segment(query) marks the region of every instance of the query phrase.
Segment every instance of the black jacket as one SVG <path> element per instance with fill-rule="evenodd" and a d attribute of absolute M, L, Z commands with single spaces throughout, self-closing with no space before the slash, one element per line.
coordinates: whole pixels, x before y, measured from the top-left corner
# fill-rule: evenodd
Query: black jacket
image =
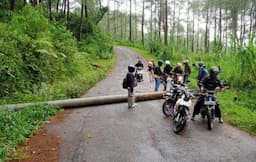
<path fill-rule="evenodd" d="M 223 86 L 221 82 L 218 78 L 212 78 L 209 76 L 205 78 L 202 82 L 203 85 L 205 89 L 210 90 L 214 90 L 218 87 L 224 88 L 223 87 Z"/>
<path fill-rule="evenodd" d="M 127 87 L 132 90 L 130 91 L 133 92 L 133 88 L 136 86 L 136 82 L 135 75 L 132 73 L 128 72 L 126 76 L 127 80 Z"/>
<path fill-rule="evenodd" d="M 166 65 L 164 68 L 163 72 L 166 74 L 168 74 L 172 71 L 172 67 L 170 65 Z"/>

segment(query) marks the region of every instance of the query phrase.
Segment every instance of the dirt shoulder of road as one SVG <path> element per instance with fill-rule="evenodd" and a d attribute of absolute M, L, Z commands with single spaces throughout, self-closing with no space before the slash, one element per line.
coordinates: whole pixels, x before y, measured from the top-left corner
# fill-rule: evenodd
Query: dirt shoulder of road
<path fill-rule="evenodd" d="M 59 123 L 69 115 L 70 110 L 65 110 L 58 113 L 48 121 L 43 124 L 38 130 L 36 130 L 34 135 L 26 140 L 23 144 L 18 147 L 15 154 L 12 154 L 12 160 L 9 160 L 9 162 L 33 162 L 38 161 L 43 162 L 41 161 L 54 162 L 58 162 L 58 158 L 60 147 L 59 149 L 59 145 L 61 142 L 60 136 L 57 134 L 52 134 L 48 133 L 46 128 L 50 125 L 54 125 Z"/>

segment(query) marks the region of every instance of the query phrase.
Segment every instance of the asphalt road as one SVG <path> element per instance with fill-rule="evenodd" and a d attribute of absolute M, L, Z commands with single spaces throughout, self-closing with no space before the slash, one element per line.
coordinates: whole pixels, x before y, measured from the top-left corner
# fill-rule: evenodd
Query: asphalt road
<path fill-rule="evenodd" d="M 185 130 L 178 135 L 173 132 L 171 126 L 171 120 L 164 117 L 161 107 L 164 100 L 154 100 L 156 101 L 139 102 L 134 111 L 128 110 L 127 103 L 106 105 L 75 109 L 60 123 L 56 125 L 52 125 L 47 128 L 48 132 L 56 132 L 60 135 L 62 142 L 59 157 L 59 161 L 64 162 L 151 162 L 163 162 L 168 161 L 172 162 L 179 161 L 199 162 L 214 161 L 223 161 L 256 162 L 256 138 L 225 123 L 220 125 L 216 119 L 213 130 L 208 131 L 206 122 L 198 116 L 195 121 L 189 121 Z M 129 49 L 121 47 L 115 47 L 115 51 L 117 55 L 116 67 L 106 79 L 100 82 L 87 93 L 84 97 L 118 94 L 123 94 L 128 93 L 121 86 L 122 80 L 126 73 L 128 64 L 136 64 L 138 55 Z M 144 92 L 153 91 L 154 85 L 149 81 L 145 70 L 144 78 L 144 82 L 140 83 L 134 92 Z"/>

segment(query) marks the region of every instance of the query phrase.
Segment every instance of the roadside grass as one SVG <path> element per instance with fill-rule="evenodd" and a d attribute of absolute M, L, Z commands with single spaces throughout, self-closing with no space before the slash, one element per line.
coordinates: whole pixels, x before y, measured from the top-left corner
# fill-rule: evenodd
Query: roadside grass
<path fill-rule="evenodd" d="M 57 79 L 53 84 L 43 84 L 41 88 L 33 92 L 23 93 L 18 92 L 13 96 L 3 99 L 0 102 L 2 104 L 26 102 L 32 102 L 54 100 L 58 99 L 73 98 L 79 97 L 90 88 L 94 86 L 98 82 L 106 77 L 115 65 L 116 57 L 113 52 L 111 57 L 107 59 L 101 59 L 94 56 L 84 55 L 77 55 L 75 71 L 74 70 L 75 75 L 69 76 L 62 78 Z M 15 158 L 19 159 L 24 158 L 17 152 L 17 146 L 22 143 L 23 143 L 25 139 L 30 137 L 41 125 L 44 121 L 48 120 L 52 116 L 56 114 L 60 109 L 52 106 L 44 105 L 34 105 L 36 106 L 28 107 L 16 112 L 11 112 L 7 111 L 2 107 L 0 107 L 0 162 L 5 161 L 7 157 L 11 159 Z"/>
<path fill-rule="evenodd" d="M 232 89 L 226 91 L 222 93 L 222 92 L 218 94 L 218 97 L 221 107 L 224 120 L 231 124 L 232 125 L 237 127 L 247 132 L 252 135 L 256 136 L 256 108 L 255 110 L 256 101 L 252 98 L 256 98 L 254 97 L 248 94 L 256 93 L 254 92 L 256 91 L 244 92 L 240 92 L 240 94 L 237 100 L 234 100 L 234 97 L 238 95 L 237 94 L 236 90 Z"/>
<path fill-rule="evenodd" d="M 34 87 L 34 91 L 20 92 L 16 92 L 14 95 L 3 98 L 1 98 L 0 104 L 2 105 L 7 104 L 11 104 L 29 102 L 34 102 L 54 100 L 80 97 L 83 93 L 93 86 L 98 82 L 106 77 L 110 70 L 115 66 L 116 57 L 113 53 L 111 58 L 107 59 L 102 59 L 86 54 L 82 55 L 77 53 L 76 57 L 75 62 L 76 67 L 73 68 L 75 74 L 65 76 L 61 78 L 57 78 L 54 82 L 50 84 L 46 83 L 42 83 L 40 87 Z"/>
<path fill-rule="evenodd" d="M 16 112 L 12 112 L 3 110 L 0 110 L 0 144 L 0 161 L 5 161 L 7 156 L 8 157 L 12 157 L 17 154 L 16 153 L 16 146 L 24 142 L 25 139 L 31 136 L 34 132 L 43 122 L 48 120 L 51 116 L 55 115 L 60 109 L 54 106 L 46 105 L 34 105 L 36 106 L 32 106 L 28 107 Z"/>
<path fill-rule="evenodd" d="M 223 116 L 224 120 L 232 125 L 237 127 L 247 132 L 252 135 L 256 136 L 256 99 L 255 101 L 256 95 L 256 90 L 254 89 L 249 90 L 243 89 L 245 90 L 239 90 L 232 87 L 232 80 L 231 73 L 233 72 L 234 64 L 238 60 L 230 60 L 229 55 L 222 55 L 224 56 L 213 54 L 197 55 L 195 54 L 187 56 L 180 54 L 179 56 L 173 55 L 174 57 L 170 58 L 171 64 L 174 67 L 177 62 L 181 62 L 186 56 L 190 60 L 190 64 L 196 63 L 200 60 L 204 61 L 208 68 L 212 66 L 216 65 L 221 67 L 220 79 L 226 82 L 231 83 L 231 89 L 228 89 L 223 92 L 218 93 L 218 100 L 220 103 Z M 156 63 L 159 58 L 151 54 L 146 50 L 133 47 L 128 47 L 140 54 L 148 60 L 154 59 Z M 192 73 L 190 76 L 190 89 L 197 88 L 196 82 L 197 69 L 192 67 Z M 234 97 L 238 97 L 235 102 Z"/>

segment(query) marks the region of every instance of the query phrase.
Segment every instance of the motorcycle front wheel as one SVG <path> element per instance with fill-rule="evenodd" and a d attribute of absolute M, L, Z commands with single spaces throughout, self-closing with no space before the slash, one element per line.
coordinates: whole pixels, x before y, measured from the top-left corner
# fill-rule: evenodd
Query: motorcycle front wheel
<path fill-rule="evenodd" d="M 173 122 L 173 131 L 177 134 L 183 130 L 186 124 L 186 121 L 185 116 L 184 116 L 180 114 L 179 114 L 175 117 L 178 117 L 178 119 L 174 119 Z"/>
<path fill-rule="evenodd" d="M 171 100 L 167 100 L 163 103 L 162 108 L 163 114 L 167 117 L 173 116 L 174 112 L 174 107 L 175 103 L 172 102 L 175 102 Z"/>
<path fill-rule="evenodd" d="M 207 114 L 207 121 L 208 129 L 211 130 L 213 129 L 213 116 L 211 111 L 210 110 Z"/>

